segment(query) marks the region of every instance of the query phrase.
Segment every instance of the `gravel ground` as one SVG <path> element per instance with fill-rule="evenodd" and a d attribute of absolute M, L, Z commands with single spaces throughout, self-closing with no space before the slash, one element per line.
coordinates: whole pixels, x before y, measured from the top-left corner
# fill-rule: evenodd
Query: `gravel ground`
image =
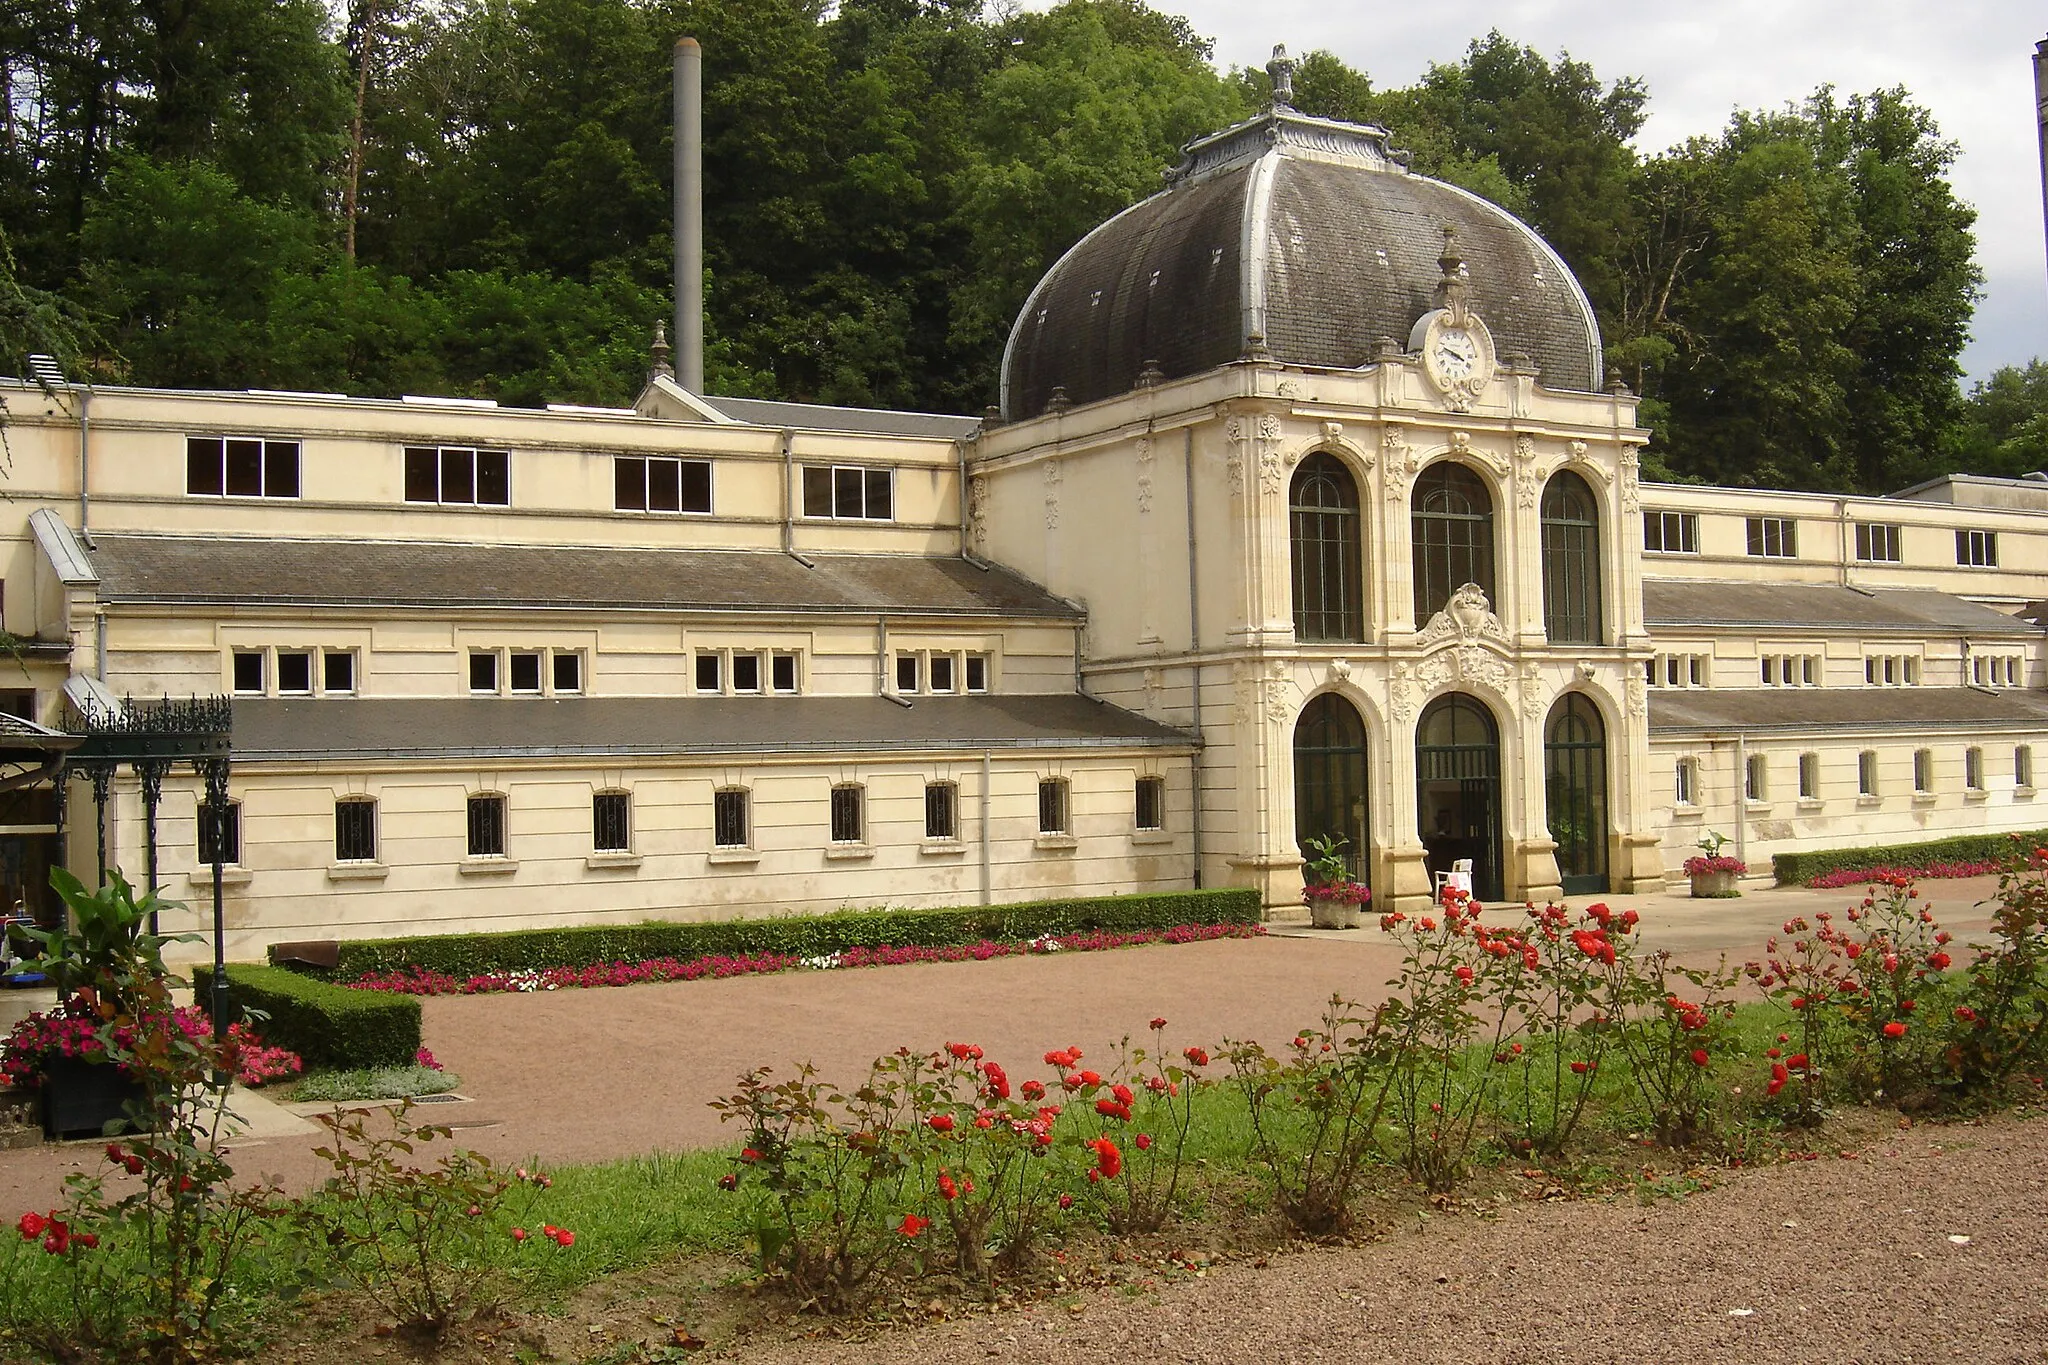
<path fill-rule="evenodd" d="M 1707 1191 L 1678 1201 L 1555 1201 L 1509 1207 L 1494 1217 L 1440 1216 L 1363 1247 L 1275 1255 L 1265 1264 L 1229 1263 L 1138 1298 L 1101 1290 L 1049 1305 L 893 1332 L 869 1341 L 754 1342 L 738 1355 L 752 1365 L 882 1365 L 939 1360 L 1029 1358 L 1035 1365 L 1132 1360 L 1171 1362 L 1354 1362 L 1638 1365 L 1642 1362 L 1903 1365 L 1929 1361 L 2048 1362 L 2048 1117 L 1912 1128 L 1847 1153 L 1736 1174 Z"/>

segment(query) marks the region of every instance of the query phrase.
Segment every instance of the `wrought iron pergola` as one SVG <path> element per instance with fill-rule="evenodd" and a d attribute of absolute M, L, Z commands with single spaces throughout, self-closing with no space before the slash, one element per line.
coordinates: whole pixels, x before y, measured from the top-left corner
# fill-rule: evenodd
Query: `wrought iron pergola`
<path fill-rule="evenodd" d="M 76 744 L 63 755 L 63 767 L 88 778 L 94 798 L 96 849 L 100 880 L 104 882 L 108 868 L 106 812 L 114 776 L 124 766 L 132 768 L 139 779 L 144 815 L 147 890 L 155 894 L 159 885 L 157 815 L 164 779 L 174 768 L 189 763 L 204 783 L 201 822 L 211 820 L 217 836 L 210 841 L 214 967 L 209 1013 L 217 1033 L 225 1027 L 226 988 L 224 967 L 223 856 L 228 809 L 232 707 L 229 698 L 216 696 L 137 702 L 129 698 L 116 706 L 73 697 Z M 58 782 L 57 789 L 61 817 L 64 783 Z M 159 930 L 153 912 L 151 932 Z"/>

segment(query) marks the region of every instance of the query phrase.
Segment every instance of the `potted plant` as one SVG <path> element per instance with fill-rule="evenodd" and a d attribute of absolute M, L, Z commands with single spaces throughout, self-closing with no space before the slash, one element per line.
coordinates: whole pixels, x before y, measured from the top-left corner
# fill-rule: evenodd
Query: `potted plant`
<path fill-rule="evenodd" d="M 1310 912 L 1312 925 L 1317 928 L 1346 929 L 1359 927 L 1361 906 L 1370 900 L 1370 889 L 1352 880 L 1343 849 L 1348 841 L 1337 836 L 1317 835 L 1304 841 L 1304 850 L 1307 854 L 1303 899 Z"/>
<path fill-rule="evenodd" d="M 199 1010 L 171 1010 L 167 988 L 174 982 L 160 956 L 168 937 L 145 932 L 151 914 L 165 907 L 149 893 L 139 899 L 117 871 L 98 892 L 88 892 L 72 873 L 60 868 L 51 871 L 51 884 L 68 907 L 66 927 L 23 931 L 37 945 L 38 955 L 28 966 L 47 975 L 59 989 L 59 1004 L 21 1020 L 0 1047 L 0 1072 L 11 1086 L 39 1089 L 45 1133 L 53 1137 L 104 1132 L 147 1097 L 129 1067 L 121 1063 L 141 1035 L 204 1035 L 208 1024 Z"/>
<path fill-rule="evenodd" d="M 1696 898 L 1723 898 L 1738 897 L 1742 894 L 1736 885 L 1736 878 L 1747 871 L 1746 864 L 1736 857 L 1722 855 L 1721 850 L 1729 841 L 1727 836 L 1709 830 L 1696 845 L 1702 852 L 1684 861 L 1683 870 L 1690 880 L 1692 896 Z"/>

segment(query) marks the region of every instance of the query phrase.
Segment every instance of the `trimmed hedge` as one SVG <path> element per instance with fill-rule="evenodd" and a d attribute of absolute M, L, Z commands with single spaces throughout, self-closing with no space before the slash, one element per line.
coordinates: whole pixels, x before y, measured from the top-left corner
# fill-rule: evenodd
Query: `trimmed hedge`
<path fill-rule="evenodd" d="M 700 922 L 568 927 L 486 934 L 455 934 L 341 942 L 334 979 L 351 982 L 366 973 L 416 968 L 458 976 L 670 958 L 777 953 L 811 957 L 857 948 L 892 946 L 949 946 L 989 940 L 1017 940 L 1095 930 L 1118 932 L 1168 929 L 1182 924 L 1259 923 L 1262 909 L 1257 892 L 1248 888 L 1133 895 L 962 908 L 854 911 L 804 916 L 779 916 Z"/>
<path fill-rule="evenodd" d="M 266 1044 L 292 1049 L 309 1068 L 360 1069 L 412 1065 L 422 1044 L 421 1009 L 418 998 L 349 989 L 276 967 L 231 963 L 227 968 L 228 993 L 235 1010 L 254 1009 L 269 1015 L 258 1031 Z M 212 982 L 211 965 L 194 968 L 194 985 L 200 1002 L 208 1000 Z"/>
<path fill-rule="evenodd" d="M 1942 862 L 2000 861 L 2012 852 L 2017 839 L 2025 849 L 2048 843 L 2048 829 L 2022 832 L 1967 835 L 1913 844 L 1781 853 L 1773 856 L 1773 870 L 1777 885 L 1802 885 L 1815 877 L 1838 871 L 1857 871 L 1882 867 L 1915 868 Z"/>

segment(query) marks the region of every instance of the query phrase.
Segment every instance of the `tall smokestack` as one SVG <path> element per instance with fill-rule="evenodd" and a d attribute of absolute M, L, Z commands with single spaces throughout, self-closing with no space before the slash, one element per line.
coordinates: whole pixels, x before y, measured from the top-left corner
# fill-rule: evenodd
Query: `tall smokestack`
<path fill-rule="evenodd" d="M 2037 105 L 2037 129 L 2039 138 L 2041 169 L 2043 188 L 2044 228 L 2048 228 L 2048 37 L 2037 43 L 2033 59 L 2035 88 Z"/>
<path fill-rule="evenodd" d="M 675 332 L 678 382 L 690 393 L 704 392 L 702 192 L 702 49 L 694 37 L 679 38 L 674 48 L 674 162 Z"/>

